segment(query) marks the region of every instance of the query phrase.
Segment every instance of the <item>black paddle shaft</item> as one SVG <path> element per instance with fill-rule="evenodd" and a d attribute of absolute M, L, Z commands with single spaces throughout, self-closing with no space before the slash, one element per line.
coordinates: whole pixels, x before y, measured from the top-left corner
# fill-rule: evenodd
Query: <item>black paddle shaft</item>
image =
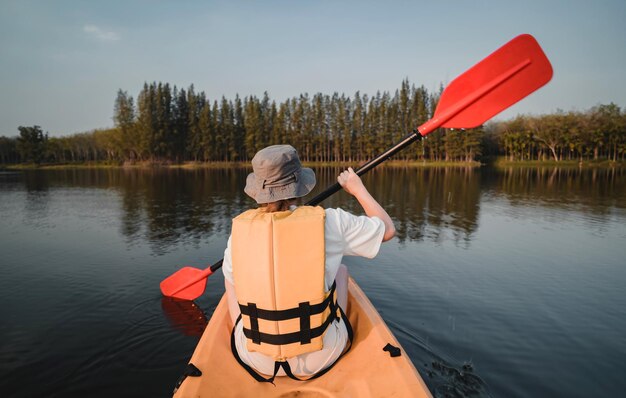
<path fill-rule="evenodd" d="M 423 137 L 416 128 L 415 129 L 395 145 L 380 155 L 366 163 L 355 171 L 357 175 L 361 176 L 388 159 L 401 150 L 415 141 L 420 139 Z M 337 182 L 310 200 L 305 205 L 315 206 L 335 193 L 342 189 L 341 185 Z"/>
<path fill-rule="evenodd" d="M 361 176 L 388 159 L 412 143 L 423 138 L 420 132 L 415 128 L 411 133 L 406 136 L 399 142 L 389 149 L 375 158 L 369 161 L 354 172 L 358 175 Z M 341 185 L 337 182 L 307 202 L 305 205 L 315 206 L 335 193 L 342 189 Z M 222 267 L 223 259 L 213 264 L 210 268 L 214 272 Z"/>

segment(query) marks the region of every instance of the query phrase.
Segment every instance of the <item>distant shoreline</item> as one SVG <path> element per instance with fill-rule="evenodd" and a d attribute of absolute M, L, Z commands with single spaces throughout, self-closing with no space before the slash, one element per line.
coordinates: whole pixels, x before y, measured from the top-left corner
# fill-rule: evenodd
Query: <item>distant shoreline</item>
<path fill-rule="evenodd" d="M 250 162 L 187 162 L 179 163 L 157 162 L 137 162 L 133 164 L 114 164 L 103 162 L 70 163 L 62 164 L 45 164 L 37 165 L 30 163 L 20 164 L 0 165 L 0 169 L 13 170 L 55 170 L 78 169 L 156 169 L 160 168 L 175 169 L 186 169 L 190 170 L 201 169 L 251 168 Z M 387 161 L 378 167 L 479 167 L 483 164 L 475 161 L 471 162 L 404 161 Z M 366 162 L 302 162 L 303 166 L 308 167 L 357 167 Z"/>
<path fill-rule="evenodd" d="M 530 167 L 596 168 L 620 168 L 626 166 L 626 162 L 615 162 L 607 160 L 586 160 L 581 162 L 577 160 L 566 160 L 557 162 L 552 160 L 541 161 L 537 160 L 527 161 L 510 161 L 503 158 L 499 158 L 485 162 L 474 161 L 470 162 L 420 161 L 388 161 L 379 166 L 393 168 L 405 167 L 414 168 L 437 168 L 441 167 L 472 168 L 484 166 L 491 166 L 497 168 Z M 0 170 L 59 170 L 82 169 L 156 169 L 160 168 L 193 170 L 206 169 L 250 168 L 250 162 L 186 162 L 180 163 L 158 162 L 146 162 L 129 163 L 122 164 L 102 162 L 69 163 L 61 164 L 44 164 L 36 165 L 32 163 L 0 165 Z M 303 162 L 304 167 L 357 167 L 365 162 Z"/>
<path fill-rule="evenodd" d="M 610 160 L 603 159 L 599 160 L 563 160 L 559 161 L 549 160 L 540 160 L 510 161 L 503 158 L 499 158 L 490 163 L 493 167 L 499 168 L 532 167 L 549 167 L 572 168 L 620 168 L 626 166 L 626 162 L 620 161 L 615 162 Z"/>

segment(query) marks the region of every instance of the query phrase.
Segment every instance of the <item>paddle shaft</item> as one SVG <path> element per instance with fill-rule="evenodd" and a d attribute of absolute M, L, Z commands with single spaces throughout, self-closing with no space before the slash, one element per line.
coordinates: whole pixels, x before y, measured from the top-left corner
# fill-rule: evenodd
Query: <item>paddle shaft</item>
<path fill-rule="evenodd" d="M 357 175 L 361 176 L 377 166 L 401 150 L 415 141 L 420 139 L 423 137 L 416 128 L 415 129 L 395 145 L 380 155 L 358 168 L 355 172 Z M 305 205 L 315 206 L 335 193 L 342 189 L 341 185 L 337 182 L 307 202 Z"/>

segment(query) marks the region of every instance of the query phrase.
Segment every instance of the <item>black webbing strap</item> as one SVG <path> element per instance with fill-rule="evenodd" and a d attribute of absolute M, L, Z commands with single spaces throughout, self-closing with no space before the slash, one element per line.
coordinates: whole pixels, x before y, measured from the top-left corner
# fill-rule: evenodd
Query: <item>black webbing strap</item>
<path fill-rule="evenodd" d="M 338 319 L 337 312 L 338 305 L 335 299 L 336 282 L 334 282 L 326 298 L 319 304 L 312 305 L 308 302 L 300 303 L 298 307 L 285 310 L 269 310 L 259 309 L 254 302 L 247 305 L 239 305 L 243 315 L 249 316 L 250 322 L 250 328 L 243 327 L 244 335 L 255 344 L 285 345 L 299 342 L 301 344 L 310 344 L 312 339 L 316 338 L 322 335 L 333 320 Z M 300 323 L 300 327 L 298 332 L 283 334 L 275 334 L 263 333 L 259 331 L 259 318 L 274 321 L 292 319 L 299 319 Z M 311 329 L 311 316 L 324 312 L 327 308 L 331 309 L 329 315 L 320 326 Z"/>
<path fill-rule="evenodd" d="M 310 323 L 311 311 L 311 307 L 309 302 L 303 302 L 299 304 L 300 320 L 300 338 L 299 340 L 300 344 L 310 344 L 312 339 Z"/>
<path fill-rule="evenodd" d="M 250 323 L 251 327 L 249 330 L 249 334 L 245 335 L 249 338 L 256 344 L 260 344 L 261 342 L 259 327 L 258 318 L 258 311 L 255 303 L 249 303 L 248 307 L 249 311 Z"/>
<path fill-rule="evenodd" d="M 236 347 L 235 336 L 235 330 L 237 325 L 241 320 L 241 315 L 239 315 L 233 327 L 231 334 L 231 350 L 234 356 L 237 361 L 256 381 L 261 382 L 268 382 L 274 384 L 273 382 L 276 375 L 280 366 L 278 362 L 275 363 L 274 373 L 271 378 L 266 378 L 262 376 L 258 373 L 251 367 L 244 362 L 239 355 Z"/>
<path fill-rule="evenodd" d="M 282 367 L 286 375 L 292 379 L 300 381 L 305 381 L 314 379 L 320 377 L 328 372 L 332 368 L 333 368 L 340 359 L 349 352 L 352 346 L 354 335 L 351 325 L 348 318 L 340 306 L 336 306 L 343 320 L 347 330 L 348 336 L 348 342 L 347 346 L 339 357 L 335 361 L 335 362 L 325 369 L 308 378 L 301 378 L 294 375 L 288 362 L 286 361 L 275 361 L 273 376 L 266 378 L 262 376 L 251 367 L 244 362 L 239 355 L 236 347 L 235 338 L 235 330 L 236 326 L 241 320 L 241 314 L 237 319 L 231 333 L 231 350 L 238 363 L 258 382 L 267 382 L 273 384 L 279 369 Z M 334 317 L 329 317 L 329 319 L 337 319 Z"/>
<path fill-rule="evenodd" d="M 302 336 L 301 331 L 283 334 L 273 334 L 258 332 L 258 337 L 261 343 L 275 345 L 285 345 L 300 342 Z M 337 317 L 330 313 L 326 320 L 320 326 L 310 329 L 306 336 L 310 337 L 309 342 L 310 344 L 310 339 L 313 339 L 322 336 L 327 328 Z M 250 329 L 244 327 L 243 330 L 245 336 L 252 340 L 252 336 L 256 334 Z"/>
<path fill-rule="evenodd" d="M 308 378 L 301 378 L 294 375 L 287 361 L 275 361 L 273 376 L 265 378 L 244 362 L 239 355 L 236 347 L 235 338 L 235 329 L 237 325 L 242 319 L 242 315 L 239 315 L 231 332 L 231 350 L 238 363 L 258 382 L 268 382 L 274 384 L 274 380 L 280 368 L 284 369 L 286 375 L 294 380 L 303 381 L 311 380 L 319 377 L 325 374 L 345 355 L 349 352 L 352 346 L 354 335 L 353 329 L 348 318 L 343 310 L 334 299 L 327 304 L 331 307 L 331 312 L 322 326 L 311 330 L 311 338 L 319 337 L 334 320 L 343 319 L 348 335 L 348 344 L 340 356 L 335 361 L 335 362 L 325 369 Z M 282 335 L 267 335 L 260 333 L 261 341 L 268 336 L 278 337 L 294 335 L 294 338 L 298 338 L 294 342 L 301 338 L 301 332 Z M 334 282 L 332 288 L 328 297 L 334 298 L 335 283 Z M 247 329 L 243 328 L 246 337 L 250 338 L 246 333 Z M 315 336 L 320 329 L 320 334 Z"/>
<path fill-rule="evenodd" d="M 254 306 L 256 310 L 256 318 L 272 321 L 282 321 L 292 319 L 300 318 L 300 307 L 296 307 L 284 310 L 269 310 L 257 308 L 254 303 L 250 303 L 247 305 L 238 304 L 242 315 L 246 315 L 252 317 L 251 306 Z M 316 315 L 323 312 L 330 306 L 333 299 L 336 288 L 336 283 L 334 282 L 329 291 L 328 295 L 321 303 L 310 305 L 310 315 Z"/>
<path fill-rule="evenodd" d="M 295 376 L 291 370 L 290 366 L 287 361 L 279 363 L 283 368 L 287 376 L 295 380 L 302 381 L 306 381 L 314 379 L 319 377 L 325 374 L 333 368 L 343 356 L 349 352 L 352 346 L 354 335 L 353 330 L 350 323 L 348 318 L 340 306 L 337 305 L 337 308 L 340 313 L 341 319 L 343 319 L 345 324 L 348 335 L 348 342 L 347 346 L 339 357 L 335 361 L 335 362 L 328 367 L 324 369 L 312 376 L 307 378 L 302 378 Z M 328 317 L 331 319 L 336 319 L 333 317 Z"/>

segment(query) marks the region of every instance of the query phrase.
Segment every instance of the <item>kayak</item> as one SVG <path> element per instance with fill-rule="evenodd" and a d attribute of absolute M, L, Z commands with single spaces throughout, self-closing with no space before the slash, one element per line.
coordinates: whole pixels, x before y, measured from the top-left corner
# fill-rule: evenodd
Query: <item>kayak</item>
<path fill-rule="evenodd" d="M 354 330 L 354 338 L 352 347 L 327 374 L 315 379 L 303 382 L 284 377 L 276 377 L 274 384 L 257 382 L 238 364 L 230 349 L 231 320 L 229 315 L 226 294 L 222 297 L 201 338 L 190 360 L 189 370 L 176 391 L 174 397 L 292 397 L 373 397 L 428 397 L 432 396 L 418 372 L 379 314 L 354 280 L 350 278 L 348 286 L 348 308 L 347 313 Z"/>

